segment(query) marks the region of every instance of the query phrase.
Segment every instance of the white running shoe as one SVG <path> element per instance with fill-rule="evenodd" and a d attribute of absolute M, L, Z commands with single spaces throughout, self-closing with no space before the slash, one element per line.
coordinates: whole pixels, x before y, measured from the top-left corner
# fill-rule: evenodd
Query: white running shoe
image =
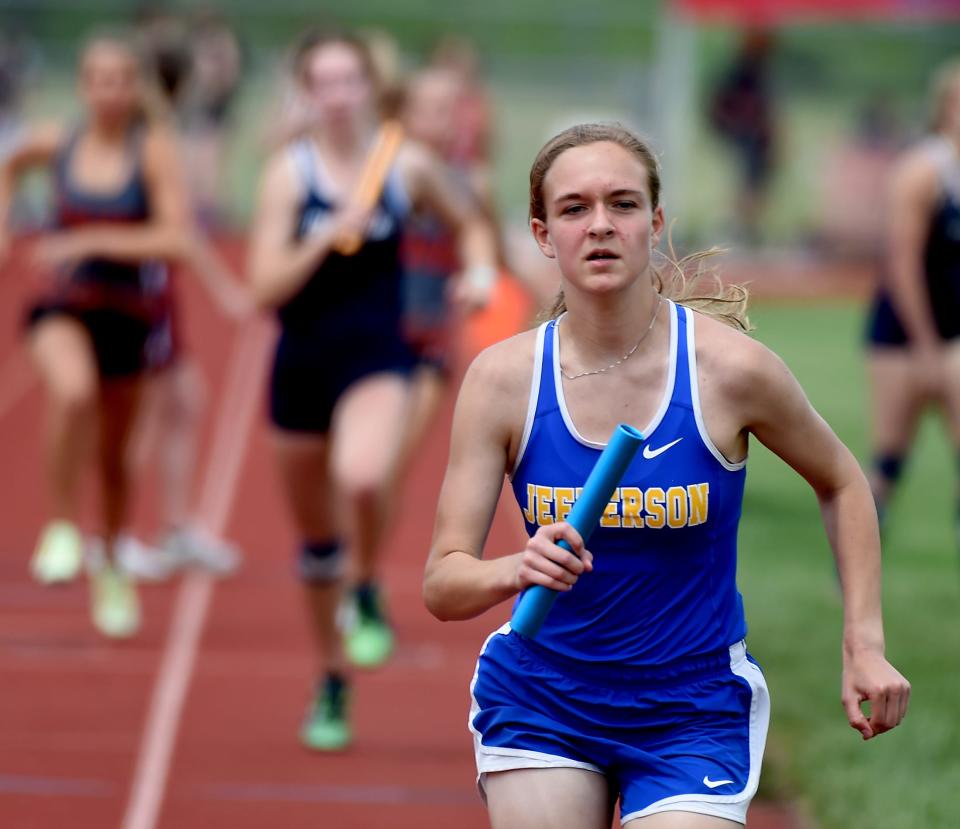
<path fill-rule="evenodd" d="M 224 540 L 216 537 L 201 527 L 194 525 L 188 525 L 168 532 L 160 541 L 160 547 L 178 561 L 178 567 L 196 567 L 207 571 L 215 575 L 224 576 L 234 573 L 238 568 L 242 559 L 240 552 L 235 546 Z"/>
<path fill-rule="evenodd" d="M 48 523 L 43 529 L 31 562 L 31 571 L 35 579 L 42 584 L 64 583 L 72 581 L 79 575 L 83 562 L 83 539 L 76 526 L 69 521 L 56 520 Z"/>
<path fill-rule="evenodd" d="M 90 558 L 89 563 L 89 579 L 91 594 L 91 616 L 94 625 L 100 633 L 109 638 L 122 639 L 132 637 L 140 630 L 141 616 L 139 599 L 134 585 L 128 576 L 102 559 Z"/>
<path fill-rule="evenodd" d="M 179 558 L 164 548 L 149 546 L 132 535 L 124 534 L 117 538 L 115 554 L 118 568 L 128 576 L 138 581 L 161 582 L 170 578 L 180 565 Z"/>

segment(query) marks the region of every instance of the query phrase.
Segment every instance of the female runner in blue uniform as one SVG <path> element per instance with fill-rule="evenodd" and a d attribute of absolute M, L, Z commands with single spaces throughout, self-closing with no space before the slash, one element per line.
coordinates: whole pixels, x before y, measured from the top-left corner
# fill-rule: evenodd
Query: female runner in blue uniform
<path fill-rule="evenodd" d="M 35 576 L 44 583 L 74 579 L 82 565 L 83 541 L 76 524 L 81 480 L 97 425 L 102 512 L 100 523 L 108 558 L 91 573 L 93 623 L 107 636 L 130 636 L 139 628 L 139 612 L 136 594 L 124 575 L 110 564 L 127 519 L 130 490 L 126 453 L 150 359 L 165 360 L 164 354 L 148 354 L 148 340 L 158 321 L 164 317 L 169 299 L 168 275 L 160 260 L 179 256 L 186 238 L 187 200 L 176 172 L 178 163 L 172 136 L 148 117 L 138 58 L 123 39 L 101 35 L 85 46 L 80 63 L 79 88 L 86 112 L 85 120 L 73 130 L 53 125 L 37 129 L 5 162 L 0 173 L 0 226 L 6 247 L 9 205 L 17 176 L 30 165 L 50 165 L 54 197 L 54 232 L 41 237 L 33 249 L 42 272 L 53 273 L 45 295 L 29 312 L 29 345 L 48 394 L 46 448 L 52 500 L 52 519 L 43 530 L 31 564 Z"/>
<path fill-rule="evenodd" d="M 782 362 L 747 335 L 743 292 L 730 288 L 711 297 L 699 280 L 687 283 L 671 265 L 659 270 L 651 259 L 664 225 L 658 166 L 647 145 L 619 126 L 584 125 L 563 132 L 544 146 L 531 171 L 531 219 L 537 243 L 562 270 L 561 316 L 484 351 L 471 366 L 460 394 L 424 590 L 427 607 L 440 619 L 469 619 L 536 583 L 562 592 L 536 641 L 521 638 L 506 625 L 486 640 L 473 681 L 470 721 L 481 784 L 495 829 L 589 829 L 609 826 L 617 797 L 624 826 L 711 828 L 744 824 L 747 806 L 756 790 L 768 719 L 767 690 L 760 670 L 746 651 L 743 605 L 735 583 L 736 543 L 749 435 L 753 435 L 805 477 L 817 493 L 844 592 L 843 701 L 851 725 L 868 738 L 894 727 L 905 714 L 909 685 L 886 660 L 880 610 L 879 536 L 869 488 L 854 458 L 820 418 Z M 563 520 L 617 422 L 638 426 L 647 439 L 616 492 L 587 551 L 579 535 Z M 523 552 L 486 560 L 480 557 L 505 474 L 510 477 L 531 538 Z M 865 698 L 872 702 L 869 720 L 859 708 Z M 572 545 L 575 556 L 556 545 L 562 538 Z"/>
<path fill-rule="evenodd" d="M 359 667 L 382 665 L 394 645 L 376 582 L 380 548 L 409 407 L 409 376 L 415 361 L 401 333 L 401 231 L 409 209 L 421 206 L 441 216 L 457 232 L 467 284 L 482 284 L 494 266 L 492 233 L 470 207 L 459 202 L 440 163 L 414 144 L 402 145 L 387 175 L 379 201 L 372 211 L 359 206 L 352 195 L 379 126 L 376 74 L 365 43 L 345 34 L 318 34 L 305 39 L 296 53 L 295 67 L 302 94 L 315 120 L 310 131 L 272 155 L 264 174 L 251 243 L 249 274 L 254 297 L 263 305 L 277 308 L 281 325 L 270 385 L 274 451 L 300 538 L 299 570 L 304 583 L 316 639 L 322 679 L 300 736 L 309 748 L 336 751 L 350 742 L 344 655 L 335 621 L 346 561 L 350 562 L 355 583 L 352 598 L 356 619 L 346 633 L 346 655 Z M 352 256 L 333 250 L 338 238 L 357 233 L 364 241 Z"/>
<path fill-rule="evenodd" d="M 867 336 L 872 422 L 873 464 L 871 482 L 881 520 L 889 498 L 899 478 L 922 412 L 931 402 L 944 406 L 949 434 L 960 464 L 960 63 L 943 67 L 934 84 L 934 132 L 905 154 L 894 170 L 890 196 L 885 277 L 877 292 L 870 313 Z M 960 540 L 960 505 L 958 501 L 957 529 Z"/>

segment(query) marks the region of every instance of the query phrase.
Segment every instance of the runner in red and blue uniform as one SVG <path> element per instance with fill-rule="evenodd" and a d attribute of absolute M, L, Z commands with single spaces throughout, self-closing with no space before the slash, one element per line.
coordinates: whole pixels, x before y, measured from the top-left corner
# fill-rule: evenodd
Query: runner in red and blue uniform
<path fill-rule="evenodd" d="M 179 177 L 174 138 L 151 113 L 137 56 L 124 38 L 112 35 L 93 38 L 84 49 L 80 63 L 79 90 L 86 114 L 75 127 L 51 125 L 35 129 L 0 167 L 0 222 L 6 247 L 9 206 L 17 176 L 30 166 L 46 166 L 51 173 L 54 197 L 53 228 L 33 245 L 34 259 L 48 284 L 28 315 L 29 347 L 49 396 L 45 439 L 51 499 L 51 519 L 41 534 L 31 565 L 36 578 L 46 583 L 70 580 L 80 571 L 84 544 L 77 523 L 81 477 L 96 444 L 102 491 L 100 525 L 107 557 L 92 568 L 92 610 L 95 626 L 107 636 L 131 636 L 139 627 L 139 607 L 134 589 L 112 560 L 127 522 L 131 488 L 126 451 L 150 364 L 169 359 L 175 347 L 174 331 L 164 338 L 151 337 L 158 324 L 169 315 L 169 281 L 164 261 L 181 256 L 187 229 L 187 198 Z"/>

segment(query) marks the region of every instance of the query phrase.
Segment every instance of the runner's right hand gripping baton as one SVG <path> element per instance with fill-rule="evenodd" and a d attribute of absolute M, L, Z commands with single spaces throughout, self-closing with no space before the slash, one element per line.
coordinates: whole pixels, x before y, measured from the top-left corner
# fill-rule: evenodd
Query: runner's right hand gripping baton
<path fill-rule="evenodd" d="M 393 161 L 403 142 L 404 132 L 400 123 L 394 120 L 387 120 L 382 126 L 367 158 L 352 199 L 358 207 L 368 210 L 372 209 L 379 200 Z M 333 249 L 344 256 L 352 256 L 359 250 L 363 242 L 362 235 L 355 233 L 342 236 L 334 241 Z"/>
<path fill-rule="evenodd" d="M 586 543 L 600 519 L 615 490 L 644 439 L 639 431 L 626 424 L 618 424 L 607 446 L 601 454 L 589 476 L 566 521 L 578 531 Z M 539 585 L 533 585 L 524 592 L 515 608 L 511 622 L 512 629 L 528 638 L 535 638 L 558 595 L 558 591 Z M 564 549 L 572 551 L 566 541 L 561 540 L 557 545 Z"/>

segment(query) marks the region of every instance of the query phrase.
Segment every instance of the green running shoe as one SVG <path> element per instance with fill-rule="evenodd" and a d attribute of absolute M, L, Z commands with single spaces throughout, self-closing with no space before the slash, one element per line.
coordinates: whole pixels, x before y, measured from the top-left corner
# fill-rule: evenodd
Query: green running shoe
<path fill-rule="evenodd" d="M 355 589 L 352 600 L 354 606 L 353 621 L 347 629 L 345 637 L 345 647 L 347 655 L 353 664 L 360 668 L 375 668 L 384 664 L 392 653 L 394 645 L 394 633 L 384 613 L 381 599 L 378 588 L 373 585 L 364 585 Z"/>
<path fill-rule="evenodd" d="M 43 530 L 31 561 L 31 571 L 34 578 L 42 584 L 49 584 L 70 582 L 78 576 L 83 564 L 83 539 L 76 526 L 71 522 L 64 520 L 56 520 L 48 523 Z"/>
<path fill-rule="evenodd" d="M 352 737 L 348 716 L 349 698 L 349 688 L 341 676 L 329 675 L 316 693 L 300 732 L 301 741 L 309 749 L 330 752 L 343 750 L 351 743 Z"/>
<path fill-rule="evenodd" d="M 90 573 L 91 596 L 91 614 L 94 626 L 106 637 L 120 639 L 133 637 L 140 628 L 141 619 L 139 599 L 134 585 L 126 574 L 105 563 Z"/>

